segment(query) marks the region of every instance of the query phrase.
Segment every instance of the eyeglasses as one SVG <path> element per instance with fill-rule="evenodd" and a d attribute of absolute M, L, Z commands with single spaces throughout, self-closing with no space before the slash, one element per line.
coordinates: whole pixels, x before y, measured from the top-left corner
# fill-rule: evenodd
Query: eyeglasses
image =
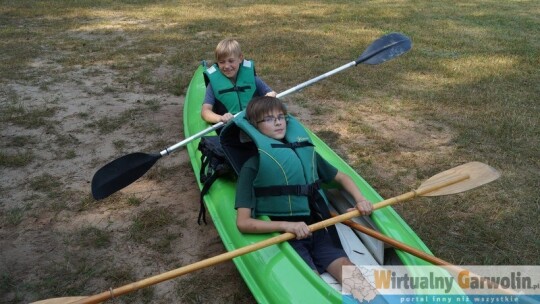
<path fill-rule="evenodd" d="M 276 123 L 276 121 L 288 121 L 289 119 L 288 115 L 282 114 L 281 114 L 276 117 L 274 116 L 266 116 L 261 120 L 256 122 L 259 123 L 264 122 L 268 124 Z"/>

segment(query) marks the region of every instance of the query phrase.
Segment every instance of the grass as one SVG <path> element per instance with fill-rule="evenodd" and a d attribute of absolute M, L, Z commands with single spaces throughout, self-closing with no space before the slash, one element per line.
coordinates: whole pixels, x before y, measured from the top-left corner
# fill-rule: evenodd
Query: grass
<path fill-rule="evenodd" d="M 106 248 L 110 246 L 111 242 L 111 234 L 109 231 L 105 230 L 95 227 L 83 227 L 76 233 L 79 240 L 78 243 L 82 246 L 90 249 L 95 248 Z"/>
<path fill-rule="evenodd" d="M 55 114 L 59 107 L 50 107 L 34 109 L 30 109 L 22 104 L 11 104 L 7 106 L 4 106 L 2 110 L 1 121 L 6 122 L 10 122 L 21 126 L 27 128 L 37 128 L 42 126 L 46 123 L 46 119 L 51 117 Z"/>
<path fill-rule="evenodd" d="M 161 108 L 159 100 L 154 99 L 143 101 L 137 108 L 126 110 L 119 114 L 113 117 L 106 116 L 101 118 L 96 121 L 89 122 L 86 126 L 88 128 L 96 128 L 100 134 L 106 135 L 118 130 L 123 126 L 128 125 L 132 128 L 140 132 L 143 132 L 147 134 L 158 134 L 162 131 L 161 127 L 157 126 L 155 122 L 151 120 L 146 121 L 141 118 L 148 116 L 148 113 L 155 112 Z M 122 147 L 120 142 L 120 148 Z"/>
<path fill-rule="evenodd" d="M 155 115 L 166 106 L 159 98 L 140 99 L 124 111 L 105 113 L 96 111 L 103 105 L 123 101 L 122 93 L 173 95 L 183 94 L 199 61 L 212 60 L 214 47 L 223 37 L 237 37 L 247 58 L 255 60 L 258 73 L 277 93 L 356 59 L 373 40 L 388 32 L 400 31 L 413 39 L 413 49 L 404 56 L 377 66 L 361 65 L 286 97 L 286 101 L 309 114 L 308 126 L 331 145 L 385 198 L 411 190 L 428 177 L 464 162 L 481 160 L 502 172 L 501 180 L 464 194 L 420 200 L 394 207 L 437 257 L 459 264 L 540 265 L 540 199 L 540 105 L 540 60 L 540 9 L 535 1 L 474 0 L 470 1 L 281 1 L 266 3 L 251 1 L 156 1 L 140 0 L 60 1 L 6 0 L 0 6 L 0 122 L 1 126 L 0 167 L 2 177 L 21 172 L 33 172 L 23 185 L 13 185 L 8 177 L 2 179 L 0 219 L 13 237 L 25 222 L 42 223 L 44 214 L 55 213 L 49 227 L 57 227 L 72 218 L 85 217 L 95 220 L 74 235 L 88 234 L 89 243 L 83 245 L 89 256 L 84 256 L 74 247 L 61 253 L 58 262 L 36 265 L 43 276 L 26 280 L 20 272 L 0 270 L 0 287 L 5 301 L 17 303 L 50 296 L 86 294 L 134 279 L 137 267 L 125 270 L 110 263 L 93 268 L 105 245 L 115 246 L 113 234 L 122 234 L 127 245 L 166 255 L 174 251 L 175 235 L 166 231 L 179 225 L 166 208 L 144 209 L 148 202 L 134 196 L 115 196 L 100 202 L 69 187 L 74 176 L 88 174 L 77 160 L 86 153 L 95 154 L 94 162 L 104 164 L 99 155 L 109 137 L 130 130 L 130 135 L 111 141 L 110 146 L 121 154 L 152 141 L 152 149 L 166 147 L 176 140 L 159 138 L 168 127 Z M 75 112 L 64 103 L 71 97 L 50 94 L 57 85 L 81 88 L 80 93 L 90 97 Z M 181 164 L 154 168 L 146 177 L 149 182 L 163 186 L 179 170 L 191 172 Z M 123 211 L 130 214 L 127 224 L 113 233 L 97 225 L 103 214 Z M 81 172 L 67 176 L 47 172 L 48 162 L 67 162 Z M 76 131 L 63 129 L 59 116 L 70 112 L 83 123 Z M 181 289 L 185 302 L 202 302 L 210 299 L 187 287 Z M 149 289 L 124 301 L 152 302 L 155 290 Z M 85 81 L 113 73 L 113 82 L 87 85 Z M 84 136 L 95 132 L 101 142 L 90 147 Z M 188 287 L 204 284 L 203 277 L 187 281 Z M 27 92 L 38 89 L 42 98 L 31 98 Z M 73 72 L 83 73 L 83 80 L 68 78 Z M 242 292 L 233 302 L 250 302 Z M 23 199 L 12 191 L 21 188 L 26 192 Z M 107 281 L 93 284 L 97 276 Z"/>
<path fill-rule="evenodd" d="M 34 157 L 33 153 L 29 151 L 26 151 L 21 153 L 15 154 L 9 154 L 2 152 L 0 152 L 0 166 L 5 167 L 23 167 L 25 166 L 33 161 Z"/>
<path fill-rule="evenodd" d="M 53 197 L 60 187 L 63 184 L 54 177 L 49 174 L 45 173 L 32 179 L 29 184 L 30 188 L 35 191 L 47 193 L 48 197 Z"/>
<path fill-rule="evenodd" d="M 170 245 L 173 240 L 182 235 L 180 234 L 167 231 L 167 227 L 171 226 L 175 223 L 174 219 L 169 211 L 163 208 L 156 208 L 142 211 L 133 217 L 131 225 L 129 229 L 129 238 L 136 242 L 148 245 L 151 248 L 162 253 L 167 253 L 171 252 Z"/>
<path fill-rule="evenodd" d="M 87 255 L 79 253 L 77 254 L 68 251 L 59 259 L 48 263 L 46 270 L 50 276 L 43 278 L 37 284 L 30 286 L 31 290 L 38 291 L 46 297 L 55 297 L 62 295 L 84 294 L 85 290 L 85 286 L 97 278 L 100 278 L 100 284 L 102 289 L 107 289 L 106 286 L 111 284 L 114 286 L 124 284 L 135 280 L 134 271 L 124 265 L 115 265 L 114 261 L 95 261 L 91 259 Z M 147 299 L 154 289 L 150 288 L 129 295 L 123 300 L 128 301 L 132 301 L 138 297 L 143 299 Z M 63 280 L 56 280 L 59 276 L 63 277 Z"/>
<path fill-rule="evenodd" d="M 17 207 L 7 211 L 6 220 L 7 218 L 7 224 L 12 226 L 16 226 L 23 220 L 25 211 L 25 207 Z"/>
<path fill-rule="evenodd" d="M 129 205 L 138 206 L 142 204 L 142 200 L 137 197 L 133 195 L 133 196 L 128 197 L 127 202 Z"/>

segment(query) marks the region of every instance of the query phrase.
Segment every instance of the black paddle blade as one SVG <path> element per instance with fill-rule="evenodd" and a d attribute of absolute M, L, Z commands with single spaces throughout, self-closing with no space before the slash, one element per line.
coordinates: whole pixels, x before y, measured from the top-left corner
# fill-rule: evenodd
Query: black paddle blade
<path fill-rule="evenodd" d="M 380 38 L 373 42 L 362 54 L 359 58 L 355 61 L 357 65 L 361 63 L 373 65 L 382 63 L 391 59 L 399 56 L 405 53 L 411 49 L 412 43 L 410 39 L 406 36 L 400 33 L 391 33 Z"/>
<path fill-rule="evenodd" d="M 138 152 L 123 156 L 109 163 L 98 170 L 93 177 L 91 185 L 93 198 L 97 200 L 103 199 L 134 182 L 148 171 L 161 156 L 160 154 L 147 154 Z"/>

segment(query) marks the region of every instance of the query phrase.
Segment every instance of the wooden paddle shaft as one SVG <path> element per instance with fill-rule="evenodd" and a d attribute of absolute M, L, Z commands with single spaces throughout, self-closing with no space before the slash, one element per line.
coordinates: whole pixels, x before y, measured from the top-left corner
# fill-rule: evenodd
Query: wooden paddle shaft
<path fill-rule="evenodd" d="M 404 201 L 426 194 L 432 191 L 435 191 L 450 185 L 458 183 L 465 180 L 469 178 L 470 175 L 464 174 L 462 175 L 458 175 L 454 177 L 428 187 L 422 187 L 416 190 L 411 191 L 395 197 L 382 201 L 373 205 L 373 209 L 375 210 Z M 349 220 L 355 217 L 362 216 L 358 210 L 354 210 L 320 222 L 313 224 L 309 226 L 311 231 L 315 231 L 344 221 Z"/>
<path fill-rule="evenodd" d="M 118 296 L 149 286 L 204 268 L 218 264 L 248 253 L 295 238 L 295 235 L 291 233 L 284 233 L 263 241 L 250 245 L 210 258 L 148 278 L 97 294 L 74 302 L 80 304 L 99 303 L 105 300 Z M 400 202 L 405 201 L 429 192 L 434 191 L 449 185 L 454 184 L 469 178 L 465 173 L 452 178 L 432 186 L 423 188 L 403 194 L 393 198 L 388 199 L 374 205 L 373 208 L 378 209 Z M 361 215 L 358 209 L 308 226 L 312 232 L 353 218 Z"/>
<path fill-rule="evenodd" d="M 230 260 L 234 258 L 266 247 L 293 239 L 295 235 L 291 233 L 284 233 L 275 237 L 247 246 L 204 260 L 164 273 L 136 282 L 80 300 L 74 303 L 98 303 L 107 299 L 117 296 L 174 278 L 194 271 Z M 467 179 L 469 175 L 461 175 L 436 185 L 419 190 L 411 191 L 393 198 L 385 200 L 372 206 L 375 210 L 403 201 L 411 199 L 415 197 Z M 361 215 L 358 209 L 317 223 L 308 226 L 312 232 L 335 224 Z"/>
<path fill-rule="evenodd" d="M 435 265 L 453 266 L 448 262 L 428 254 L 404 243 L 400 242 L 381 233 L 377 231 L 364 226 L 351 220 L 347 220 L 342 223 L 352 228 L 370 236 L 386 243 L 396 248 L 409 253 L 413 255 L 429 262 Z M 338 215 L 332 212 L 332 218 Z"/>
<path fill-rule="evenodd" d="M 501 288 L 496 283 L 491 281 L 490 279 L 476 274 L 466 269 L 450 263 L 444 260 L 428 254 L 406 244 L 389 237 L 374 230 L 357 223 L 350 220 L 347 220 L 342 223 L 352 228 L 384 242 L 392 246 L 397 249 L 404 251 L 433 264 L 444 266 L 445 269 L 454 273 L 458 274 L 462 272 L 467 272 L 469 277 L 475 277 L 485 282 L 489 286 L 497 288 L 500 291 L 506 294 L 513 295 L 519 295 L 515 290 Z M 334 212 L 332 216 L 337 216 Z"/>
<path fill-rule="evenodd" d="M 227 261 L 239 256 L 279 243 L 292 239 L 296 236 L 291 233 L 284 233 L 275 237 L 225 253 L 188 265 L 148 278 L 132 283 L 82 299 L 72 303 L 86 303 L 99 303 L 105 300 L 131 292 L 139 289 L 165 281 L 191 272 Z"/>

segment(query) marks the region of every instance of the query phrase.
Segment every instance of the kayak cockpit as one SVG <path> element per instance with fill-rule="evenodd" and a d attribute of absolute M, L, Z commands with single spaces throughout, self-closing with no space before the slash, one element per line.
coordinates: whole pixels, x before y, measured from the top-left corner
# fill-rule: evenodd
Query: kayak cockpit
<path fill-rule="evenodd" d="M 369 266 L 384 265 L 402 265 L 401 261 L 397 256 L 392 248 L 387 246 L 384 242 L 360 232 L 352 229 L 343 224 L 336 224 L 336 229 L 342 245 L 352 263 L 359 267 L 369 265 Z M 344 213 L 350 208 L 354 207 L 355 204 L 352 198 L 346 191 L 339 189 L 326 189 L 325 193 L 330 203 L 330 211 L 334 213 Z M 377 231 L 379 230 L 369 216 L 363 216 L 352 219 L 353 221 L 366 227 Z M 328 273 L 322 273 L 321 278 L 334 289 L 341 292 L 341 284 Z"/>

